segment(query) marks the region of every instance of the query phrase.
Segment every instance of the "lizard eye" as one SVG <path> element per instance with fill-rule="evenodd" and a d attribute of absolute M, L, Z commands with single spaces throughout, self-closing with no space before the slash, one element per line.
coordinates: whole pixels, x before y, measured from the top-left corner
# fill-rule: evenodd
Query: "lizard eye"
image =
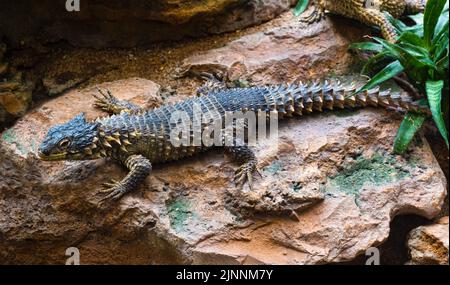
<path fill-rule="evenodd" d="M 65 139 L 64 139 L 59 142 L 59 146 L 62 148 L 66 148 L 69 147 L 71 142 L 69 141 L 71 140 Z"/>

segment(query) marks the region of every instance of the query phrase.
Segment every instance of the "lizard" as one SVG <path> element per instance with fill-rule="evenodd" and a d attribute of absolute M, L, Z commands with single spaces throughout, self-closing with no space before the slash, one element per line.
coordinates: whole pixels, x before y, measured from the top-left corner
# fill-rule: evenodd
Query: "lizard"
<path fill-rule="evenodd" d="M 343 83 L 338 80 L 321 82 L 317 81 L 275 85 L 255 86 L 243 88 L 228 88 L 221 85 L 211 84 L 199 89 L 200 95 L 174 104 L 166 104 L 151 110 L 146 110 L 127 101 L 118 99 L 108 91 L 99 90 L 101 95 L 95 94 L 94 106 L 112 114 L 92 121 L 87 121 L 83 112 L 64 124 L 52 126 L 39 146 L 38 155 L 43 161 L 76 160 L 90 160 L 104 158 L 110 158 L 125 165 L 129 171 L 122 181 L 115 181 L 104 183 L 105 189 L 100 190 L 103 196 L 98 203 L 119 199 L 125 194 L 137 188 L 151 172 L 153 164 L 180 160 L 211 148 L 202 142 L 199 146 L 184 145 L 176 146 L 171 141 L 171 130 L 173 126 L 170 120 L 171 114 L 177 111 L 184 111 L 192 121 L 197 112 L 206 113 L 213 111 L 218 115 L 213 121 L 222 120 L 227 112 L 239 111 L 246 112 L 267 112 L 275 114 L 280 118 L 304 115 L 325 110 L 366 107 L 367 106 L 392 108 L 429 113 L 429 109 L 415 101 L 410 96 L 377 87 L 357 94 L 355 84 Z M 238 144 L 234 142 L 230 145 L 222 146 L 240 166 L 235 173 L 234 182 L 241 185 L 248 183 L 251 189 L 254 175 L 259 174 L 256 155 L 246 143 Z M 201 124 L 202 131 L 209 127 Z M 194 130 L 190 130 L 190 139 L 194 134 Z M 194 104 L 201 106 L 196 111 Z"/>
<path fill-rule="evenodd" d="M 330 13 L 340 15 L 357 20 L 368 25 L 378 26 L 381 30 L 382 36 L 387 40 L 392 43 L 396 42 L 398 36 L 395 27 L 390 23 L 388 16 L 383 12 L 387 12 L 396 19 L 406 14 L 414 14 L 425 11 L 426 0 L 313 0 L 314 9 L 312 13 L 306 17 L 302 19 L 303 22 L 310 23 L 320 20 L 325 15 L 325 11 L 329 11 Z"/>

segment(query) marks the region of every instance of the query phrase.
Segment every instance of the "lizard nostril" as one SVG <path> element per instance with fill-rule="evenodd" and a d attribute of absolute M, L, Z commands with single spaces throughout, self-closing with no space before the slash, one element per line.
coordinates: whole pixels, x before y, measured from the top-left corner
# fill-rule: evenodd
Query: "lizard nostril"
<path fill-rule="evenodd" d="M 38 155 L 40 156 L 44 156 L 49 154 L 49 152 L 47 150 L 40 148 L 38 150 Z"/>

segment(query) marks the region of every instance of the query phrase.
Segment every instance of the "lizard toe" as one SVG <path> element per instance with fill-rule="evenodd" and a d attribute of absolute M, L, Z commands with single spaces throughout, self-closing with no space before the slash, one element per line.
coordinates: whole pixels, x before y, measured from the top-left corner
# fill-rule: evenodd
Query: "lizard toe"
<path fill-rule="evenodd" d="M 109 193 L 103 197 L 99 200 L 99 204 L 103 204 L 105 202 L 109 200 L 117 200 L 122 197 L 125 193 L 126 192 L 124 188 L 120 186 L 118 186 L 105 190 L 99 192 L 105 193 Z"/>
<path fill-rule="evenodd" d="M 251 190 L 253 190 L 253 183 L 254 181 L 253 176 L 256 174 L 262 178 L 260 171 L 259 171 L 254 163 L 247 163 L 249 164 L 245 164 L 238 169 L 235 173 L 234 182 L 236 186 L 244 186 L 246 182 Z"/>
<path fill-rule="evenodd" d="M 244 173 L 240 173 L 235 175 L 234 180 L 233 180 L 236 186 L 242 185 L 244 184 L 246 179 L 246 175 L 242 174 Z"/>
<path fill-rule="evenodd" d="M 111 192 L 112 191 L 111 189 L 113 188 L 120 187 L 120 185 L 118 181 L 111 179 L 110 182 L 108 182 L 102 183 L 102 185 L 105 189 L 100 191 L 100 192 L 105 193 Z"/>

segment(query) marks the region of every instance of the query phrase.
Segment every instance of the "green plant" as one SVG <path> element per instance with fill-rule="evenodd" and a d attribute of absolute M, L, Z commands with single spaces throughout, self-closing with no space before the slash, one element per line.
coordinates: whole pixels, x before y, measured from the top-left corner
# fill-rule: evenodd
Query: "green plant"
<path fill-rule="evenodd" d="M 373 55 L 367 62 L 363 69 L 365 74 L 381 64 L 385 66 L 356 92 L 367 90 L 399 75 L 404 72 L 411 83 L 422 94 L 426 94 L 426 99 L 423 103 L 428 103 L 434 121 L 448 148 L 448 127 L 445 122 L 444 117 L 448 118 L 448 100 L 449 34 L 449 16 L 447 0 L 428 0 L 424 13 L 409 17 L 415 23 L 409 26 L 402 21 L 389 17 L 400 36 L 394 45 L 381 38 L 373 37 L 374 42 L 353 43 L 350 48 L 369 52 Z M 419 130 L 426 118 L 426 114 L 414 114 L 410 112 L 405 117 L 397 134 L 394 144 L 394 151 L 401 154 L 405 152 L 415 133 Z"/>
<path fill-rule="evenodd" d="M 307 0 L 299 0 L 296 5 L 293 11 L 294 15 L 297 16 L 301 15 L 306 9 L 308 7 L 309 3 L 309 1 Z"/>

